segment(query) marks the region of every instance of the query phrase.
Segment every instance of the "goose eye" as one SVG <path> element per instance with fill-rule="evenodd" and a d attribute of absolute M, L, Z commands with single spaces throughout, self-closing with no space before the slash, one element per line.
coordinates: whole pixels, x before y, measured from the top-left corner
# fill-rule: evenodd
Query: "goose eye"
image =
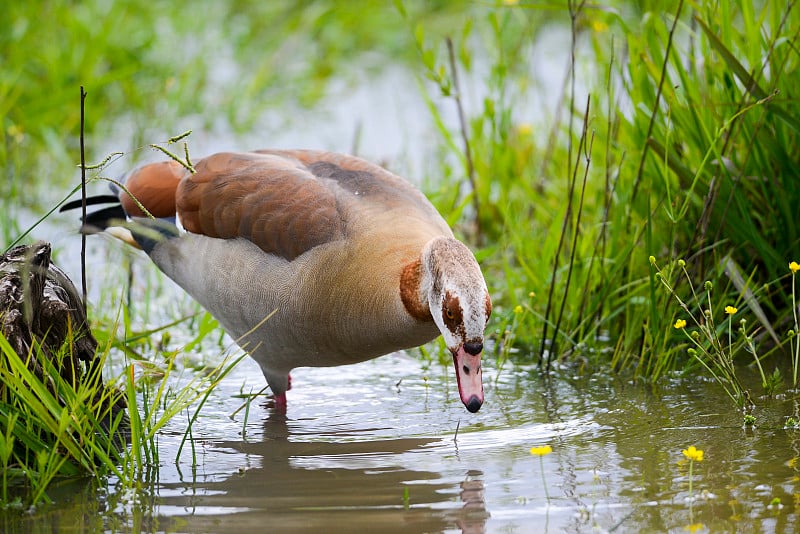
<path fill-rule="evenodd" d="M 454 333 L 463 320 L 461 307 L 458 298 L 448 293 L 447 293 L 443 302 L 441 310 L 443 320 L 446 326 Z"/>

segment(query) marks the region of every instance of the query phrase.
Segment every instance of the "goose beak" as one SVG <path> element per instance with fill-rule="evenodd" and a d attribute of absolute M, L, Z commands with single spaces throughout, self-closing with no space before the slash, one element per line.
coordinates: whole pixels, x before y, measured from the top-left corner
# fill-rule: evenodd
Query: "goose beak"
<path fill-rule="evenodd" d="M 459 392 L 461 400 L 469 412 L 474 413 L 478 411 L 484 402 L 484 396 L 482 382 L 481 357 L 482 351 L 482 343 L 466 343 L 460 345 L 452 351 L 453 355 Z"/>

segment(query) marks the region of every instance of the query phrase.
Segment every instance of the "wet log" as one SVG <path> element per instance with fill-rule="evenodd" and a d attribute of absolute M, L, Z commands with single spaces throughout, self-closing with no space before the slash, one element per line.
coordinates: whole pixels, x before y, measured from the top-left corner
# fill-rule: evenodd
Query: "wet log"
<path fill-rule="evenodd" d="M 40 241 L 30 245 L 15 246 L 0 256 L 0 330 L 15 351 L 36 377 L 56 393 L 53 381 L 45 370 L 55 370 L 66 382 L 76 386 L 89 380 L 96 384 L 98 399 L 105 397 L 109 403 L 113 403 L 110 415 L 114 416 L 126 408 L 125 397 L 103 384 L 96 350 L 98 344 L 88 326 L 85 306 L 75 286 L 63 271 L 51 262 L 51 248 L 49 243 Z M 51 365 L 46 365 L 42 358 L 46 358 Z"/>

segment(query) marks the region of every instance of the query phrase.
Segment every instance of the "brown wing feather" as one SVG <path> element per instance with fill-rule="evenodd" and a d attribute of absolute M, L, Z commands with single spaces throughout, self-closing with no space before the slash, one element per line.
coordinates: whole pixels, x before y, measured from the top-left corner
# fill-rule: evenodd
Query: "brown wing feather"
<path fill-rule="evenodd" d="M 260 150 L 256 153 L 276 155 L 296 160 L 318 178 L 334 180 L 344 189 L 351 193 L 369 197 L 371 201 L 383 204 L 388 208 L 402 207 L 408 210 L 416 210 L 421 216 L 429 218 L 432 222 L 440 219 L 440 215 L 421 192 L 408 182 L 378 165 L 354 156 L 338 153 L 313 150 Z"/>
<path fill-rule="evenodd" d="M 392 227 L 421 223 L 437 232 L 450 232 L 446 224 L 421 192 L 402 179 L 378 166 L 353 156 L 310 150 L 265 150 L 248 153 L 219 153 L 203 159 L 196 164 L 196 174 L 189 174 L 176 161 L 147 165 L 129 175 L 126 186 L 155 217 L 169 217 L 177 212 L 185 229 L 191 232 L 219 238 L 245 237 L 265 251 L 292 260 L 312 248 L 344 237 L 350 231 L 382 224 L 378 219 L 389 218 Z M 126 194 L 121 199 L 128 215 L 142 215 L 141 210 Z"/>
<path fill-rule="evenodd" d="M 186 230 L 220 238 L 243 237 L 252 241 L 263 250 L 291 260 L 314 247 L 342 237 L 344 230 L 334 194 L 316 180 L 314 176 L 292 161 L 276 155 L 249 153 L 220 153 L 201 160 L 196 166 L 197 172 L 182 181 L 177 190 L 177 211 Z"/>
<path fill-rule="evenodd" d="M 157 218 L 171 217 L 175 215 L 176 189 L 179 182 L 185 173 L 185 169 L 178 163 L 174 161 L 168 161 L 146 165 L 132 172 L 125 180 L 125 187 L 136 200 L 132 198 L 126 191 L 120 195 L 120 201 L 126 214 L 130 216 L 145 216 L 140 204 L 153 216 Z"/>

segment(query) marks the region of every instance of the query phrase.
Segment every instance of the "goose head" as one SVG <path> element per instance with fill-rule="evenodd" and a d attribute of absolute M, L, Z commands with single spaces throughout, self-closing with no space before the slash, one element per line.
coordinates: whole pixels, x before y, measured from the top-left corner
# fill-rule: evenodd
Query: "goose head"
<path fill-rule="evenodd" d="M 467 410 L 473 413 L 479 410 L 484 400 L 482 381 L 481 358 L 484 345 L 484 331 L 491 312 L 491 300 L 480 267 L 471 251 L 461 242 L 451 237 L 437 237 L 428 242 L 422 251 L 421 262 L 422 279 L 420 289 L 423 302 L 427 301 L 431 315 L 453 357 L 460 397 Z"/>

